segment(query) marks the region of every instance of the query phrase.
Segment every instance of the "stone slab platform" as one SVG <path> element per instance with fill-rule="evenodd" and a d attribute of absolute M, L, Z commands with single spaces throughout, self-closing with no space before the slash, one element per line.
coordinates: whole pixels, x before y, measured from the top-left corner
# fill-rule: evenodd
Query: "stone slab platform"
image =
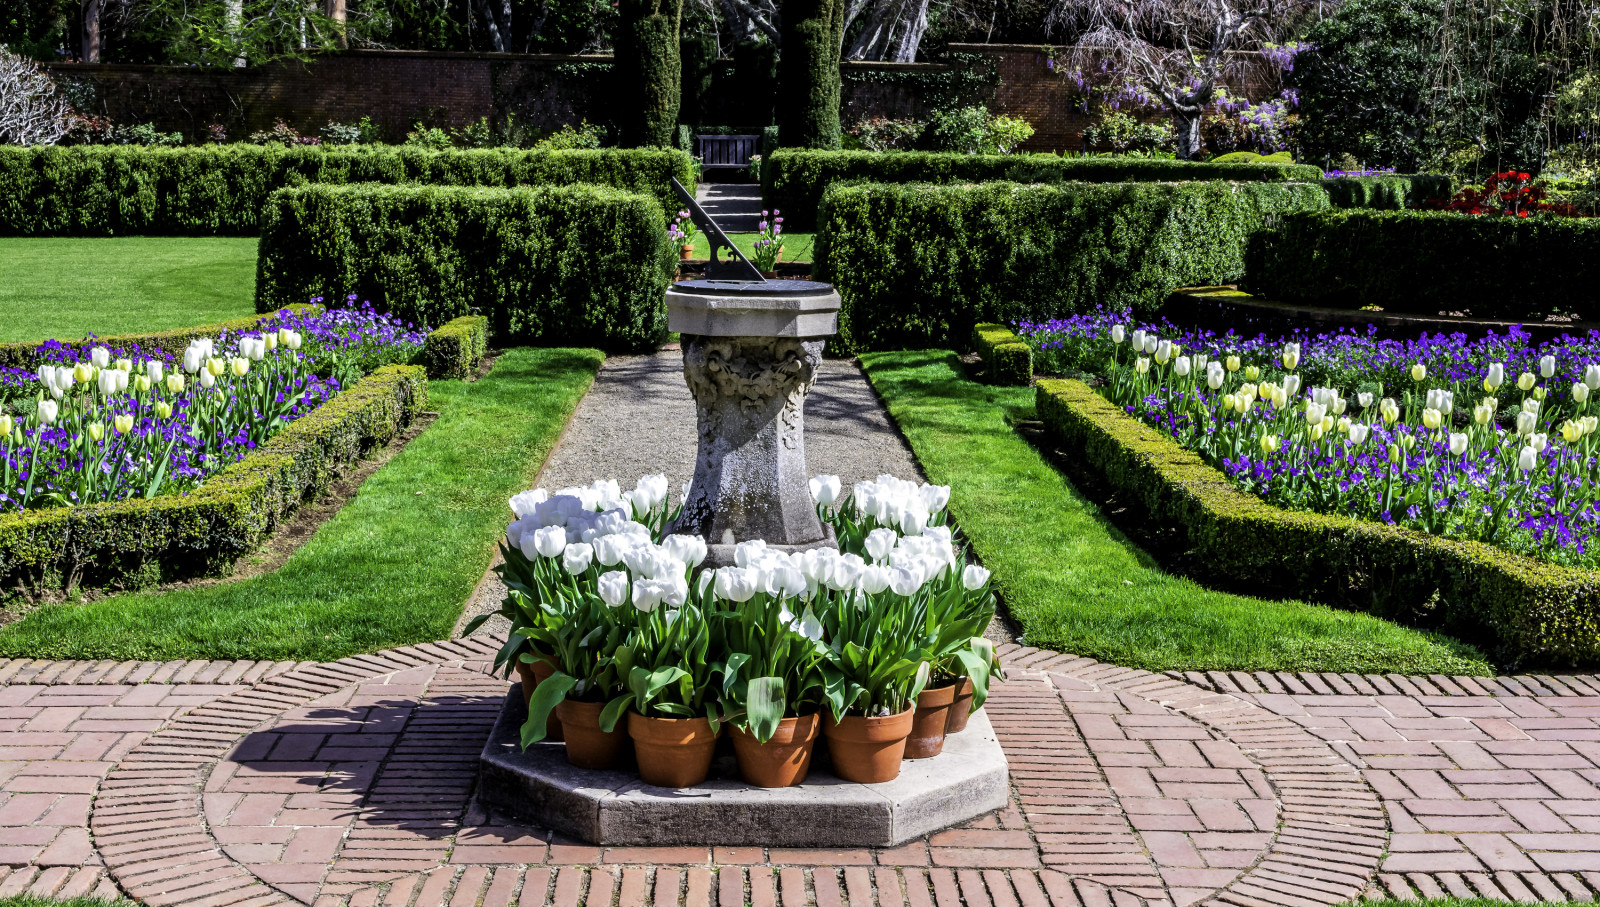
<path fill-rule="evenodd" d="M 567 762 L 563 743 L 541 743 L 521 751 L 518 731 L 527 714 L 519 689 L 512 688 L 480 758 L 479 799 L 485 807 L 540 824 L 594 844 L 620 846 L 723 845 L 735 846 L 892 847 L 997 810 L 1008 804 L 1009 776 L 1005 754 L 983 709 L 972 716 L 966 731 L 948 738 L 943 753 L 931 759 L 905 761 L 898 779 L 876 785 L 843 781 L 830 774 L 821 740 L 807 782 L 794 788 L 765 790 L 740 782 L 731 759 L 719 759 L 710 780 L 691 789 L 673 790 L 644 784 L 633 771 L 591 771 L 573 767 Z"/>

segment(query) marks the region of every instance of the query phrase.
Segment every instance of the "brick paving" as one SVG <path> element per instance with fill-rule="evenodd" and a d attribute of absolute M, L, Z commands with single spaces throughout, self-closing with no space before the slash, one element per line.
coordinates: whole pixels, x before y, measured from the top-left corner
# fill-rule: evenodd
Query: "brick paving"
<path fill-rule="evenodd" d="M 1153 674 L 1035 649 L 1005 646 L 1010 675 L 987 707 L 1013 769 L 1012 803 L 996 814 L 894 849 L 599 848 L 514 822 L 473 800 L 475 762 L 507 686 L 486 671 L 497 640 L 474 638 L 394 650 L 324 665 L 252 662 L 0 662 L 0 894 L 131 896 L 155 906 L 471 907 L 733 905 L 760 907 L 984 907 L 1184 905 L 1324 905 L 1375 893 L 1588 901 L 1600 891 L 1600 680 L 1591 676 L 1471 678 L 1288 674 Z"/>

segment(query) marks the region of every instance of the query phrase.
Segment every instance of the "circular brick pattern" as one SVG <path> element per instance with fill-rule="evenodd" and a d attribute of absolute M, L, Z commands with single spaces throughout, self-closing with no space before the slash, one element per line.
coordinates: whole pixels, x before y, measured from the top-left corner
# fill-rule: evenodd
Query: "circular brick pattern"
<path fill-rule="evenodd" d="M 468 638 L 296 669 L 196 708 L 130 751 L 103 783 L 90 820 L 96 846 L 122 890 L 157 907 L 184 904 L 224 907 L 306 903 L 360 907 L 518 907 L 547 904 L 970 905 L 1096 904 L 1330 904 L 1361 894 L 1376 869 L 1387 831 L 1379 801 L 1348 761 L 1299 725 L 1243 698 L 1172 678 L 1034 649 L 1004 647 L 1011 681 L 998 687 L 987 710 L 1012 764 L 1012 802 L 996 814 L 894 849 L 816 850 L 773 848 L 597 848 L 508 822 L 472 802 L 477 756 L 505 695 L 505 681 L 485 673 L 497 641 Z"/>

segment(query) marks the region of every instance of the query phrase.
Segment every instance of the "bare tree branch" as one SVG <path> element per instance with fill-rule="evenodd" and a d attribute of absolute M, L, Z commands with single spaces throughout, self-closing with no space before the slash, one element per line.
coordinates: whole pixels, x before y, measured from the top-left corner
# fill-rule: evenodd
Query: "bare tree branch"
<path fill-rule="evenodd" d="M 4 45 L 0 45 L 0 143 L 27 145 L 54 144 L 66 135 L 78 115 L 47 73 L 32 61 L 11 52 Z"/>

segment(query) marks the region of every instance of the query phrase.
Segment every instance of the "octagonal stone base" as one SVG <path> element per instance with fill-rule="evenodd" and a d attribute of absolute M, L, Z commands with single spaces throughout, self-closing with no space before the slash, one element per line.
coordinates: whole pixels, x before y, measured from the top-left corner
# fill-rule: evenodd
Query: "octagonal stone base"
<path fill-rule="evenodd" d="M 599 845 L 746 845 L 834 847 L 893 846 L 1004 807 L 1009 787 L 1007 762 L 984 711 L 973 714 L 966 730 L 947 739 L 942 755 L 930 759 L 905 761 L 900 776 L 892 782 L 869 785 L 843 781 L 831 776 L 822 739 L 805 785 L 784 789 L 751 788 L 740 781 L 731 755 L 720 751 L 710 780 L 694 788 L 675 790 L 646 785 L 631 771 L 587 771 L 570 766 L 561 743 L 540 743 L 523 752 L 518 747 L 518 730 L 527 713 L 519 689 L 514 686 L 480 758 L 479 795 L 481 805 Z"/>

